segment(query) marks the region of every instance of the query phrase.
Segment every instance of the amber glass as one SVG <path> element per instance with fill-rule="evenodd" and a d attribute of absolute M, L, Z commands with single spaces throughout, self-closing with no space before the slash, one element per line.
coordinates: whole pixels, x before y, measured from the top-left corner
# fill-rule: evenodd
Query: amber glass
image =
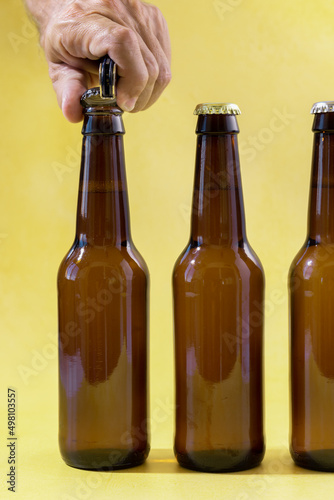
<path fill-rule="evenodd" d="M 251 248 L 246 238 L 243 202 L 237 140 L 238 127 L 235 115 L 202 115 L 198 117 L 197 134 L 197 151 L 191 224 L 191 237 L 188 245 L 176 262 L 173 275 L 176 385 L 176 427 L 174 451 L 180 465 L 192 469 L 210 472 L 234 471 L 254 467 L 260 463 L 264 455 L 262 374 L 264 274 L 260 261 Z"/>
<path fill-rule="evenodd" d="M 307 239 L 292 263 L 289 276 L 290 298 L 291 386 L 291 437 L 290 448 L 292 457 L 297 464 L 303 467 L 326 471 L 334 471 L 334 249 L 334 113 L 321 113 L 315 116 L 313 128 L 314 133 L 314 144 L 311 180 Z"/>
<path fill-rule="evenodd" d="M 146 458 L 149 450 L 147 422 L 148 395 L 147 390 L 148 272 L 145 262 L 134 246 L 130 234 L 128 201 L 123 146 L 124 131 L 120 109 L 111 107 L 97 107 L 84 110 L 83 141 L 75 242 L 61 263 L 58 276 L 59 320 L 59 439 L 61 454 L 68 465 L 84 469 L 103 470 L 130 467 L 141 464 Z"/>

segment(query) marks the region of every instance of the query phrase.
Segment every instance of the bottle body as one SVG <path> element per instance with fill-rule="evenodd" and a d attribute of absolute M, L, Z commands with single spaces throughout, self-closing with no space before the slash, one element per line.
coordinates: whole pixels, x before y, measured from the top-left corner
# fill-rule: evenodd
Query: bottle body
<path fill-rule="evenodd" d="M 334 298 L 334 121 L 333 113 L 316 115 L 313 128 L 315 132 L 309 210 L 308 235 L 304 245 L 291 264 L 289 276 L 290 304 L 290 355 L 291 399 L 290 452 L 296 464 L 306 468 L 327 471 L 334 471 L 334 430 L 332 425 L 334 417 L 334 322 L 333 308 Z"/>
<path fill-rule="evenodd" d="M 239 470 L 257 466 L 264 456 L 262 374 L 262 336 L 263 272 L 256 258 L 245 248 L 236 249 L 222 248 L 201 248 L 189 246 L 176 265 L 174 275 L 175 350 L 176 361 L 176 420 L 175 453 L 180 464 L 190 468 L 212 472 Z"/>
<path fill-rule="evenodd" d="M 178 462 L 184 467 L 207 472 L 220 472 L 247 469 L 260 464 L 264 454 L 263 417 L 263 321 L 264 275 L 261 264 L 246 240 L 236 131 L 228 132 L 235 117 L 227 115 L 219 126 L 207 123 L 198 138 L 191 236 L 190 243 L 175 264 L 173 276 L 176 386 L 176 427 L 174 449 Z M 205 134 L 207 128 L 212 126 L 215 133 Z"/>
<path fill-rule="evenodd" d="M 132 243 L 129 231 L 128 210 L 122 136 L 113 121 L 120 119 L 107 109 L 105 114 L 101 116 L 92 112 L 85 117 L 82 161 L 78 205 L 77 232 L 74 244 L 60 266 L 58 274 L 59 343 L 59 443 L 62 456 L 67 464 L 76 467 L 95 470 L 110 470 L 138 465 L 146 459 L 149 449 L 147 424 L 148 393 L 147 382 L 148 282 L 149 278 L 146 264 Z"/>

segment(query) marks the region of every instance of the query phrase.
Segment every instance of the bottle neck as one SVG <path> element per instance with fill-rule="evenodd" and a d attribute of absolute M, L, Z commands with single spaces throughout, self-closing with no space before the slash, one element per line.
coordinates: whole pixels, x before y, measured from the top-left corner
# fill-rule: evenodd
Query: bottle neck
<path fill-rule="evenodd" d="M 235 116 L 231 115 L 219 116 L 220 130 L 231 130 L 227 133 L 218 133 L 212 122 L 217 119 L 217 115 L 205 116 L 205 131 L 198 135 L 193 202 L 192 211 L 191 234 L 192 244 L 197 245 L 203 244 L 225 246 L 241 246 L 246 237 L 244 211 L 240 171 L 237 135 L 238 130 Z M 200 116 L 197 130 L 202 132 L 204 122 Z M 204 133 L 208 130 L 214 130 L 210 133 Z M 232 127 L 234 122 L 236 127 Z"/>
<path fill-rule="evenodd" d="M 321 114 L 318 116 L 316 115 L 313 129 L 316 133 L 314 139 L 312 170 L 309 207 L 308 230 L 308 239 L 314 243 L 334 243 L 334 127 L 329 127 L 333 130 L 326 130 L 318 131 L 318 124 L 321 125 L 324 118 L 332 121 L 334 126 L 334 116 L 325 116 Z M 334 115 L 334 113 L 330 113 L 327 115 Z"/>
<path fill-rule="evenodd" d="M 82 244 L 88 244 L 96 246 L 112 245 L 117 246 L 123 245 L 131 239 L 125 166 L 123 140 L 124 129 L 120 113 L 109 109 L 104 112 L 100 111 L 96 113 L 86 111 L 84 115 L 82 157 L 77 214 L 76 237 Z"/>

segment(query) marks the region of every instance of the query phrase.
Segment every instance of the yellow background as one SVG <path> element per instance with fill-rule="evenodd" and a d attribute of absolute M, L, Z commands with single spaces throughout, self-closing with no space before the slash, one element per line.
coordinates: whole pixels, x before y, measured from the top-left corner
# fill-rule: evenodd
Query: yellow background
<path fill-rule="evenodd" d="M 125 144 L 133 240 L 148 264 L 151 275 L 151 410 L 162 408 L 158 421 L 152 420 L 152 451 L 147 464 L 136 469 L 108 474 L 86 472 L 67 467 L 60 458 L 57 442 L 56 277 L 58 265 L 73 242 L 82 126 L 67 123 L 58 108 L 37 37 L 19 0 L 1 3 L 1 78 L 0 137 L 1 143 L 0 220 L 0 312 L 2 347 L 0 353 L 1 386 L 0 395 L 0 495 L 6 499 L 5 475 L 8 471 L 6 441 L 6 393 L 9 386 L 17 390 L 18 440 L 18 465 L 17 498 L 27 499 L 106 498 L 229 498 L 239 500 L 263 498 L 317 498 L 333 488 L 334 476 L 299 469 L 292 464 L 288 452 L 288 318 L 286 276 L 291 260 L 305 239 L 312 141 L 310 107 L 314 101 L 334 99 L 333 27 L 334 5 L 332 1 L 291 0 L 156 0 L 169 24 L 173 53 L 173 80 L 157 104 L 146 112 L 124 116 L 126 129 Z M 176 465 L 172 454 L 173 426 L 173 348 L 171 282 L 172 266 L 189 237 L 189 214 L 193 184 L 196 118 L 192 115 L 195 104 L 207 101 L 229 101 L 238 103 L 243 113 L 239 119 L 242 178 L 249 240 L 260 257 L 266 271 L 266 419 L 267 453 L 262 466 L 252 471 L 214 476 L 183 470 Z M 61 165 L 64 170 L 62 175 L 55 175 Z"/>

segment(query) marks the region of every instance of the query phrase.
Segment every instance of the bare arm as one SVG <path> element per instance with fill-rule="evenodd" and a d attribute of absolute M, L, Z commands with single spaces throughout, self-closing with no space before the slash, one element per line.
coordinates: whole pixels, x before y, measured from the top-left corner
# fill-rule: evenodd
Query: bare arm
<path fill-rule="evenodd" d="M 80 103 L 80 97 L 86 89 L 98 84 L 98 59 L 107 54 L 117 63 L 119 79 L 117 89 L 117 104 L 126 111 L 138 111 L 146 109 L 156 101 L 171 79 L 170 62 L 170 41 L 166 22 L 158 7 L 136 0 L 26 0 L 27 5 L 38 26 L 40 33 L 40 41 L 45 53 L 49 66 L 49 71 L 60 107 L 68 120 L 74 122 L 80 121 L 82 116 Z"/>

